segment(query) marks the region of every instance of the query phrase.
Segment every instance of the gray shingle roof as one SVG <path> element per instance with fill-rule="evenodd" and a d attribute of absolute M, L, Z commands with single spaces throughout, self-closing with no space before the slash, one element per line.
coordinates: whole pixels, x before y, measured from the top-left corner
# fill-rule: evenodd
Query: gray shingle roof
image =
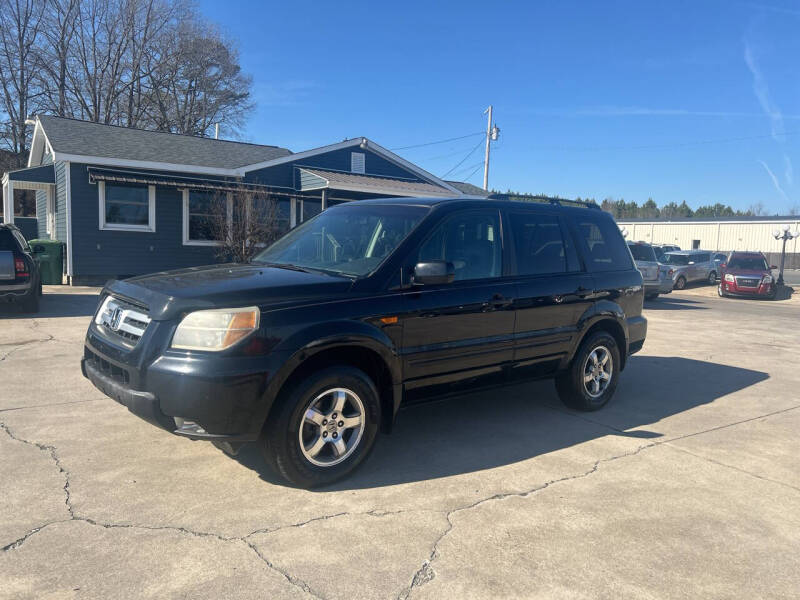
<path fill-rule="evenodd" d="M 488 197 L 489 193 L 481 188 L 470 183 L 457 181 L 446 180 L 446 182 L 457 189 L 464 194 L 483 197 Z"/>
<path fill-rule="evenodd" d="M 290 151 L 284 148 L 136 129 L 44 115 L 38 117 L 54 152 L 60 153 L 128 160 L 149 161 L 217 168 L 237 168 L 290 155 Z"/>
<path fill-rule="evenodd" d="M 302 167 L 303 170 L 328 181 L 331 189 L 349 189 L 355 187 L 367 189 L 376 193 L 386 193 L 415 196 L 434 195 L 454 195 L 451 191 L 440 186 L 424 182 L 419 182 L 368 175 L 355 174 L 336 171 L 330 171 L 306 167 Z"/>

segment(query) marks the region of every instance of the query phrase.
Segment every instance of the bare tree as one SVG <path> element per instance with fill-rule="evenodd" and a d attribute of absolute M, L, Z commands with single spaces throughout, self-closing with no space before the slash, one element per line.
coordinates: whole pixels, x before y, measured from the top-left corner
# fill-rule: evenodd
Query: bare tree
<path fill-rule="evenodd" d="M 32 85 L 32 75 L 35 71 L 37 60 L 36 45 L 42 22 L 42 2 L 38 0 L 3 0 L 0 4 L 0 85 L 2 89 L 2 108 L 5 118 L 3 124 L 2 140 L 11 152 L 17 156 L 17 166 L 23 166 L 27 155 L 29 135 L 32 133 L 27 123 L 29 108 L 36 95 Z"/>
<path fill-rule="evenodd" d="M 216 28 L 198 18 L 182 22 L 170 42 L 170 47 L 161 52 L 166 58 L 150 76 L 151 101 L 148 105 L 154 127 L 159 130 L 192 135 L 208 136 L 215 123 L 220 123 L 229 131 L 235 131 L 252 108 L 250 101 L 251 78 L 242 73 L 237 52 L 231 43 L 224 39 Z"/>
<path fill-rule="evenodd" d="M 41 95 L 37 104 L 39 109 L 52 112 L 58 116 L 71 116 L 72 110 L 69 101 L 68 79 L 67 75 L 69 67 L 70 49 L 75 32 L 75 19 L 80 0 L 45 0 L 42 31 L 45 42 L 39 49 L 39 68 L 36 79 Z"/>
<path fill-rule="evenodd" d="M 210 237 L 220 243 L 216 250 L 217 258 L 224 261 L 240 263 L 249 263 L 255 255 L 281 235 L 277 200 L 265 192 L 243 188 L 230 193 L 219 193 L 214 195 L 211 205 L 211 216 L 208 226 Z"/>

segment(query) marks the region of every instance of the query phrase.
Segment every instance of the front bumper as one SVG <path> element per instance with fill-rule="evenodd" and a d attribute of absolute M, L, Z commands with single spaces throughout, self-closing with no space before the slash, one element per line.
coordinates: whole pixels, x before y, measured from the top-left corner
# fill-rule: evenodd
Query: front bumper
<path fill-rule="evenodd" d="M 84 357 L 81 362 L 82 373 L 103 393 L 128 408 L 132 413 L 161 428 L 190 439 L 217 440 L 243 442 L 257 440 L 271 404 L 265 392 L 279 357 L 274 355 L 238 356 L 162 351 L 159 342 L 159 323 L 153 322 L 136 347 L 130 351 L 115 346 L 94 333 L 91 325 L 85 341 Z"/>
<path fill-rule="evenodd" d="M 733 283 L 723 281 L 720 282 L 720 288 L 724 294 L 733 296 L 757 298 L 770 298 L 774 296 L 777 289 L 774 283 L 770 283 L 766 284 L 762 283 L 756 288 L 746 288 L 740 287 Z"/>

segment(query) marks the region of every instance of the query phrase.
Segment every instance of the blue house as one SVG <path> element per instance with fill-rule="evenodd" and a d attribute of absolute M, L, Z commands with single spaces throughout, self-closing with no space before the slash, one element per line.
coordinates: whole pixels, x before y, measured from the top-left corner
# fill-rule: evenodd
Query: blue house
<path fill-rule="evenodd" d="M 210 196 L 252 189 L 276 202 L 280 228 L 287 230 L 335 204 L 370 197 L 454 196 L 484 192 L 468 184 L 442 180 L 366 138 L 360 137 L 295 154 L 286 148 L 133 129 L 49 116 L 36 117 L 28 168 L 3 174 L 4 216 L 13 223 L 13 189 L 36 190 L 37 237 L 61 240 L 65 245 L 64 281 L 75 285 L 101 283 L 108 279 L 215 262 L 215 242 L 205 224 Z"/>

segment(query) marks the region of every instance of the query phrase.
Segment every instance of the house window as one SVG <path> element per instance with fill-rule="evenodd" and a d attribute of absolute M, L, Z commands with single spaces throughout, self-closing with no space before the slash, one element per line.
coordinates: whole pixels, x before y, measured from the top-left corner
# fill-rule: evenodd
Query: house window
<path fill-rule="evenodd" d="M 230 226 L 232 214 L 232 204 L 231 195 L 226 193 L 197 190 L 183 190 L 183 244 L 188 245 L 219 245 L 223 239 L 225 232 Z"/>
<path fill-rule="evenodd" d="M 351 173 L 364 174 L 365 172 L 365 153 L 351 152 Z"/>
<path fill-rule="evenodd" d="M 155 186 L 99 181 L 98 185 L 99 199 L 99 210 L 100 229 L 155 232 Z"/>

